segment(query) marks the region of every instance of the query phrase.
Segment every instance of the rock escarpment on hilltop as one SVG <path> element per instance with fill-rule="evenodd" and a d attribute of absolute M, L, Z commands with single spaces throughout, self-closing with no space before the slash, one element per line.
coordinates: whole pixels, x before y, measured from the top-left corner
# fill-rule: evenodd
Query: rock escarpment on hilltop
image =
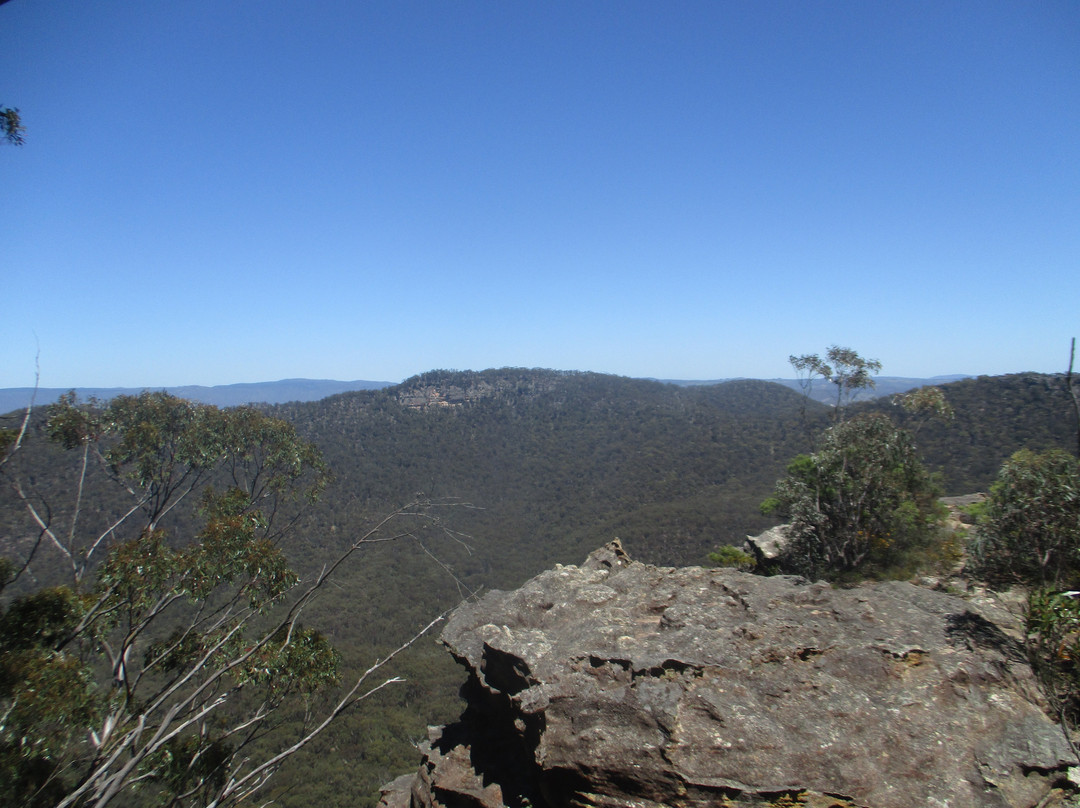
<path fill-rule="evenodd" d="M 1044 714 L 1035 682 L 1017 640 L 968 601 L 904 583 L 877 584 L 842 590 L 792 577 L 759 577 L 722 569 L 652 567 L 631 561 L 616 542 L 592 554 L 584 564 L 547 571 L 513 592 L 494 592 L 454 612 L 441 639 L 468 670 L 467 710 L 456 725 L 432 730 L 418 774 L 398 780 L 384 795 L 384 804 L 423 806 L 601 806 L 605 808 L 724 805 L 866 806 L 873 808 L 1028 806 L 1056 805 L 1068 790 L 1067 769 L 1077 763 L 1061 729 Z"/>

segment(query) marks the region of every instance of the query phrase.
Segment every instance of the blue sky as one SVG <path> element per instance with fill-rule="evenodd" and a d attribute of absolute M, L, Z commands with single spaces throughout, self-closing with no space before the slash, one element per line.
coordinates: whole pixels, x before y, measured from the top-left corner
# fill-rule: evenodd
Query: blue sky
<path fill-rule="evenodd" d="M 292 2 L 12 0 L 0 6 L 0 104 L 20 108 L 28 134 L 24 147 L 0 146 L 2 277 L 6 301 L 0 386 L 32 385 L 38 355 L 43 387 L 221 384 L 295 377 L 396 380 L 433 368 L 546 367 L 683 379 L 792 376 L 786 357 L 840 343 L 882 361 L 887 375 L 1063 371 L 1080 324 L 1080 6 L 1074 2 L 455 2 Z"/>

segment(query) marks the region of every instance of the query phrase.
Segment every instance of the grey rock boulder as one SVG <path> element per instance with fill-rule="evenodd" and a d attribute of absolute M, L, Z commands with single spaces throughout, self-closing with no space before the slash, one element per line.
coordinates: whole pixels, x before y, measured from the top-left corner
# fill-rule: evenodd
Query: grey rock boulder
<path fill-rule="evenodd" d="M 511 592 L 494 592 L 453 612 L 441 639 L 468 671 L 467 709 L 458 725 L 431 731 L 420 772 L 411 782 L 409 800 L 413 806 L 602 806 L 609 808 L 724 805 L 737 806 L 782 805 L 955 808 L 1031 807 L 1054 804 L 1067 789 L 1067 769 L 1078 764 L 1061 729 L 1045 715 L 1041 698 L 1012 626 L 1001 627 L 965 600 L 904 583 L 873 584 L 844 590 L 794 577 L 761 577 L 724 569 L 660 568 L 632 562 L 615 542 L 596 552 L 582 566 L 558 566 Z"/>
<path fill-rule="evenodd" d="M 790 524 L 782 524 L 768 529 L 756 536 L 747 536 L 746 543 L 748 549 L 758 562 L 774 559 L 778 557 L 789 542 L 788 532 Z"/>

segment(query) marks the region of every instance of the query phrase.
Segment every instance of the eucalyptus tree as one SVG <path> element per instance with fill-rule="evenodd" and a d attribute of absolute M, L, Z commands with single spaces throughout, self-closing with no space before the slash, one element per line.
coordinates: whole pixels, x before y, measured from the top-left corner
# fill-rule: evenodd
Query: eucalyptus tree
<path fill-rule="evenodd" d="M 827 349 L 825 360 L 816 353 L 789 357 L 789 361 L 796 373 L 805 396 L 809 397 L 813 384 L 819 379 L 832 384 L 837 388 L 833 416 L 836 421 L 843 420 L 845 408 L 854 400 L 861 391 L 875 388 L 874 376 L 880 372 L 882 365 L 880 361 L 873 359 L 866 359 L 850 348 L 833 345 Z"/>
<path fill-rule="evenodd" d="M 1070 587 L 1080 583 L 1080 461 L 1060 448 L 1040 452 L 1023 449 L 1011 456 L 1003 465 L 988 497 L 979 529 L 972 549 L 979 572 L 998 584 L 1022 584 L 1051 589 Z"/>
<path fill-rule="evenodd" d="M 0 105 L 0 140 L 5 141 L 13 145 L 22 145 L 25 141 L 25 129 L 23 125 L 19 109 Z"/>
<path fill-rule="evenodd" d="M 0 804 L 28 806 L 103 806 L 108 805 L 229 806 L 261 789 L 283 761 L 307 744 L 350 706 L 396 679 L 372 680 L 385 658 L 351 681 L 340 682 L 339 653 L 320 632 L 301 623 L 303 611 L 339 567 L 364 545 L 405 537 L 431 521 L 419 500 L 388 516 L 350 542 L 342 554 L 306 581 L 291 568 L 280 546 L 305 504 L 315 501 L 329 476 L 317 448 L 300 438 L 290 424 L 249 408 L 222 410 L 157 393 L 118 397 L 106 406 L 78 403 L 71 394 L 50 410 L 44 432 L 73 459 L 64 507 L 56 507 L 57 490 L 39 493 L 18 457 L 26 452 L 29 415 L 0 442 L 0 474 L 29 525 L 22 542 L 7 540 L 0 580 Z"/>

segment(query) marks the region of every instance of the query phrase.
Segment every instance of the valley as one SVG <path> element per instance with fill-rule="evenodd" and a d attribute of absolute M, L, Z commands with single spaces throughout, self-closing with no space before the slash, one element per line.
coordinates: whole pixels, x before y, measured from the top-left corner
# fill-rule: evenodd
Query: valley
<path fill-rule="evenodd" d="M 342 393 L 315 401 L 261 406 L 267 413 L 287 420 L 322 451 L 334 478 L 315 506 L 303 512 L 285 548 L 296 569 L 310 576 L 378 518 L 419 496 L 439 502 L 437 528 L 415 539 L 366 548 L 315 602 L 306 617 L 343 651 L 346 675 L 383 656 L 431 619 L 474 593 L 510 589 L 557 563 L 578 564 L 591 551 L 618 536 L 634 558 L 660 566 L 697 565 L 719 544 L 735 544 L 775 523 L 757 510 L 792 457 L 809 449 L 811 435 L 827 424 L 832 409 L 779 384 L 748 379 L 713 385 L 678 385 L 591 373 L 505 369 L 476 372 L 433 371 L 385 388 Z M 283 807 L 373 805 L 376 786 L 416 764 L 412 742 L 424 735 L 424 727 L 456 718 L 461 672 L 430 638 L 420 641 L 391 672 L 409 680 L 376 695 L 322 736 L 314 750 L 289 761 L 271 787 L 270 794 Z M 1076 435 L 1060 377 L 1034 374 L 964 379 L 942 387 L 956 414 L 952 423 L 917 425 L 887 398 L 853 404 L 854 410 L 882 410 L 917 430 L 917 444 L 926 464 L 940 474 L 946 495 L 987 489 L 1003 459 L 1021 447 L 1069 446 Z M 30 471 L 42 493 L 69 491 L 76 478 L 52 449 Z M 9 499 L 3 503 L 3 540 L 8 543 L 28 531 Z M 182 534 L 185 516 L 179 512 L 171 530 Z"/>

